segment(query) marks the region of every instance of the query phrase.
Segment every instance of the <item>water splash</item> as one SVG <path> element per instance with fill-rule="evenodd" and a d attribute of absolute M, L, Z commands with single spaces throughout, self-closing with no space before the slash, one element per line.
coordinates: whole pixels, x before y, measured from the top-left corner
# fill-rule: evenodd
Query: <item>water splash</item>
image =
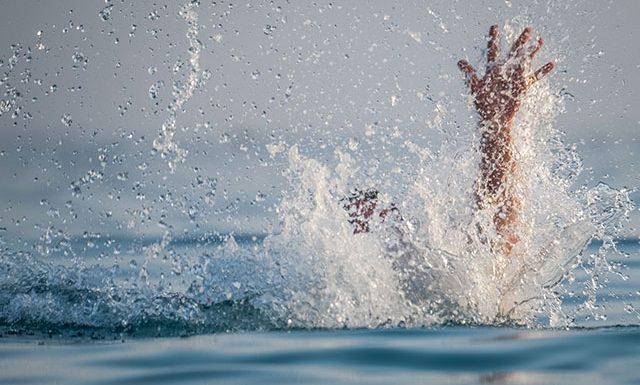
<path fill-rule="evenodd" d="M 479 158 L 473 126 L 463 138 L 441 126 L 450 118 L 447 101 L 435 101 L 437 116 L 427 124 L 446 136 L 437 151 L 407 140 L 403 145 L 415 158 L 415 171 L 394 173 L 386 178 L 369 178 L 370 185 L 362 185 L 362 159 L 370 142 L 352 136 L 330 161 L 320 161 L 297 146 L 279 140 L 267 146 L 268 154 L 275 159 L 286 153 L 285 172 L 289 185 L 276 209 L 281 223 L 262 243 L 232 235 L 213 240 L 207 238 L 182 241 L 172 233 L 170 222 L 159 221 L 167 230 L 159 241 L 115 249 L 88 236 L 81 248 L 72 238 L 50 226 L 42 226 L 43 235 L 35 249 L 40 258 L 2 248 L 0 258 L 0 328 L 18 330 L 100 330 L 106 332 L 158 335 L 297 327 L 312 328 L 411 326 L 451 323 L 480 324 L 569 325 L 579 311 L 602 317 L 597 294 L 602 291 L 609 274 L 619 274 L 620 267 L 610 262 L 610 257 L 619 253 L 615 239 L 621 234 L 628 212 L 634 209 L 627 190 L 616 190 L 602 183 L 593 188 L 572 188 L 581 169 L 580 159 L 553 124 L 563 105 L 543 82 L 529 96 L 516 123 L 515 139 L 520 163 L 520 195 L 524 197 L 522 239 L 512 259 L 493 253 L 478 228 L 489 229 L 493 213 L 477 211 L 473 201 L 473 181 L 477 178 Z M 176 63 L 176 73 L 188 68 L 186 83 L 174 82 L 174 99 L 155 146 L 173 173 L 188 153 L 176 143 L 177 116 L 207 75 L 200 70 L 197 2 L 189 2 L 179 13 L 189 23 L 190 63 Z M 396 204 L 404 218 L 400 221 L 372 220 L 370 233 L 354 234 L 342 201 L 355 188 L 380 188 L 379 203 L 384 207 Z M 583 290 L 587 298 L 574 311 L 563 308 L 561 282 L 580 270 L 587 272 Z M 104 178 L 104 170 L 91 170 L 70 184 L 71 195 L 79 198 Z M 201 199 L 212 206 L 217 181 L 208 180 Z M 91 258 L 76 250 L 107 250 L 95 265 L 83 262 Z M 585 253 L 585 246 L 594 236 L 603 241 L 596 253 Z M 4 114 L 17 106 L 10 91 L 0 108 Z M 200 214 L 196 204 L 188 204 L 188 216 L 195 221 Z M 149 97 L 156 100 L 161 83 L 149 87 Z M 65 114 L 59 121 L 71 127 L 71 115 Z M 230 142 L 229 133 L 220 134 L 220 143 Z M 75 256 L 70 260 L 54 260 L 60 254 Z M 385 190 L 388 185 L 401 185 L 407 188 Z M 127 181 L 126 173 L 116 179 Z"/>
<path fill-rule="evenodd" d="M 188 150 L 179 146 L 175 140 L 175 136 L 177 132 L 177 115 L 182 109 L 186 102 L 192 97 L 195 90 L 201 86 L 202 80 L 202 71 L 199 63 L 202 44 L 198 38 L 198 16 L 197 9 L 199 5 L 199 1 L 191 1 L 182 7 L 179 14 L 188 23 L 187 37 L 189 44 L 189 53 L 190 53 L 186 83 L 176 80 L 173 85 L 173 92 L 174 100 L 168 105 L 169 116 L 162 125 L 160 135 L 153 141 L 153 146 L 154 150 L 158 151 L 163 159 L 168 158 L 168 164 L 170 172 L 174 173 L 178 164 L 183 163 L 188 153 Z M 157 97 L 157 88 L 152 92 L 153 87 L 158 87 L 156 82 L 149 90 L 149 94 L 151 98 Z M 174 73 L 179 72 L 183 65 L 177 65 L 174 69 Z"/>
<path fill-rule="evenodd" d="M 475 134 L 471 141 L 460 141 L 450 133 L 436 153 L 408 141 L 405 146 L 419 157 L 419 170 L 415 177 L 407 175 L 394 183 L 412 186 L 404 196 L 383 198 L 383 205 L 398 204 L 405 219 L 398 223 L 377 224 L 370 233 L 354 235 L 339 201 L 357 181 L 357 162 L 338 150 L 335 170 L 302 156 L 294 145 L 289 152 L 289 177 L 294 193 L 285 196 L 279 208 L 283 223 L 283 232 L 268 239 L 272 248 L 289 251 L 278 259 L 287 261 L 299 277 L 288 282 L 306 282 L 301 288 L 287 287 L 293 294 L 287 301 L 294 323 L 316 326 L 374 326 L 382 322 L 422 324 L 450 322 L 482 324 L 511 323 L 534 325 L 544 318 L 554 326 L 570 325 L 573 314 L 563 314 L 557 284 L 586 259 L 595 267 L 588 274 L 594 278 L 613 269 L 603 256 L 613 247 L 606 242 L 595 255 L 583 255 L 587 245 L 594 237 L 612 240 L 633 207 L 627 191 L 614 189 L 602 184 L 590 189 L 572 190 L 572 184 L 581 171 L 580 158 L 572 148 L 564 144 L 561 133 L 553 125 L 555 118 L 562 110 L 562 100 L 551 92 L 547 83 L 541 83 L 529 94 L 515 123 L 514 138 L 519 166 L 517 187 L 523 202 L 521 217 L 521 239 L 510 257 L 493 251 L 486 240 L 497 237 L 491 224 L 495 213 L 491 209 L 477 210 L 473 197 L 474 185 L 478 173 L 479 156 Z M 591 294 L 584 307 L 591 308 L 600 285 L 590 285 L 587 289 Z"/>

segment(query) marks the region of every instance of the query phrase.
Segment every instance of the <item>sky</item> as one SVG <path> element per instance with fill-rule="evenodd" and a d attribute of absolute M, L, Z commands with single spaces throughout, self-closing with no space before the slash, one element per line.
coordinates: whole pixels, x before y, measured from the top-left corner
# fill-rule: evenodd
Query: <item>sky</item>
<path fill-rule="evenodd" d="M 77 237 L 158 236 L 170 230 L 176 237 L 207 232 L 263 233 L 277 226 L 276 205 L 289 188 L 283 173 L 287 166 L 282 150 L 297 144 L 301 152 L 330 163 L 335 148 L 358 148 L 358 158 L 379 182 L 388 170 L 406 165 L 401 144 L 408 138 L 426 147 L 435 147 L 444 137 L 436 119 L 446 118 L 448 127 L 464 131 L 475 124 L 466 104 L 464 84 L 455 64 L 462 57 L 479 66 L 484 54 L 484 36 L 491 24 L 531 25 L 547 41 L 539 64 L 553 59 L 558 65 L 547 81 L 563 98 L 565 110 L 555 123 L 582 158 L 584 170 L 575 183 L 576 188 L 604 182 L 616 188 L 637 189 L 640 185 L 640 105 L 640 52 L 637 48 L 637 21 L 640 5 L 637 1 L 476 1 L 256 2 L 202 1 L 198 3 L 147 1 L 0 1 L 0 67 L 2 96 L 0 102 L 0 236 L 19 247 Z M 636 209 L 626 234 L 636 235 L 640 220 Z M 185 161 L 170 165 L 186 149 Z M 163 151 L 161 138 L 172 137 Z"/>

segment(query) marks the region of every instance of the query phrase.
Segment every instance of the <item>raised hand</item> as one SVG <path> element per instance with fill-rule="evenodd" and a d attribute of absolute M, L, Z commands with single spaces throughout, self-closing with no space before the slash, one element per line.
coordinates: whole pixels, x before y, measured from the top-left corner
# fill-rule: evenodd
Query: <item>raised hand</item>
<path fill-rule="evenodd" d="M 532 72 L 530 70 L 532 60 L 540 50 L 543 44 L 542 38 L 538 38 L 534 44 L 527 46 L 533 30 L 530 26 L 526 28 L 512 45 L 505 58 L 498 60 L 498 26 L 490 27 L 488 45 L 487 64 L 484 76 L 479 79 L 474 68 L 465 60 L 460 60 L 457 65 L 466 75 L 476 108 L 481 118 L 480 124 L 481 134 L 480 152 L 481 152 L 480 176 L 476 184 L 476 200 L 480 208 L 492 208 L 494 212 L 493 220 L 499 239 L 490 240 L 494 250 L 499 250 L 506 255 L 510 254 L 514 246 L 519 240 L 518 230 L 519 214 L 521 203 L 515 187 L 516 182 L 517 165 L 515 160 L 511 133 L 513 120 L 529 87 L 549 73 L 554 67 L 552 61 Z"/>
<path fill-rule="evenodd" d="M 492 25 L 489 34 L 486 72 L 483 78 L 478 77 L 474 68 L 465 60 L 459 60 L 458 67 L 467 75 L 467 80 L 474 98 L 475 105 L 483 121 L 497 123 L 501 125 L 506 125 L 512 121 L 519 108 L 522 98 L 529 87 L 549 73 L 555 67 L 551 61 L 533 72 L 530 72 L 531 62 L 543 45 L 543 39 L 539 37 L 533 45 L 526 47 L 533 31 L 532 27 L 527 27 L 513 44 L 509 52 L 504 59 L 498 60 L 498 47 L 497 43 L 498 31 L 498 25 Z"/>

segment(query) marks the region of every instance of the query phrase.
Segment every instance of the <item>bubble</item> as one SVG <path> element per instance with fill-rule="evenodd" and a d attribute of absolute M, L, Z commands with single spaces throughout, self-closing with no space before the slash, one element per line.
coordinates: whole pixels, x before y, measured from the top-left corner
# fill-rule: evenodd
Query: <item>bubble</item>
<path fill-rule="evenodd" d="M 157 71 L 157 67 L 153 66 L 149 66 L 151 67 L 148 67 L 147 71 L 149 75 L 154 75 Z"/>

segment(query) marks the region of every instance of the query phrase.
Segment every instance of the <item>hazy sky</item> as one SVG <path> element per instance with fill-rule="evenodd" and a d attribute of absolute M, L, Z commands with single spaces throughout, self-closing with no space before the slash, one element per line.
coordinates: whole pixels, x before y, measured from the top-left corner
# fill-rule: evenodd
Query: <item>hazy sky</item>
<path fill-rule="evenodd" d="M 480 66 L 489 24 L 532 25 L 548 42 L 539 60 L 556 60 L 557 68 L 549 78 L 551 88 L 564 95 L 566 111 L 556 123 L 583 158 L 585 170 L 576 187 L 604 182 L 616 187 L 637 188 L 640 184 L 640 104 L 640 54 L 637 27 L 640 3 L 633 1 L 452 1 L 200 2 L 191 26 L 201 44 L 196 68 L 190 61 L 196 47 L 188 40 L 189 23 L 180 13 L 186 2 L 130 1 L 0 1 L 1 66 L 0 143 L 0 222 L 5 239 L 56 239 L 88 233 L 158 235 L 170 226 L 175 234 L 212 230 L 244 232 L 262 231 L 274 217 L 273 207 L 287 186 L 281 174 L 285 164 L 281 155 L 271 156 L 266 145 L 299 145 L 302 152 L 331 162 L 334 147 L 347 146 L 350 138 L 362 141 L 360 157 L 380 159 L 380 171 L 403 159 L 398 144 L 408 137 L 425 146 L 436 145 L 443 135 L 433 127 L 437 106 L 446 107 L 451 126 L 474 126 L 464 96 L 466 91 L 455 64 L 462 56 Z M 175 116 L 175 142 L 189 153 L 174 173 L 169 173 L 168 160 L 153 151 L 153 143 L 170 119 L 174 96 L 188 91 L 188 75 L 195 69 L 201 83 Z M 365 132 L 372 127 L 389 140 L 367 142 Z"/>

